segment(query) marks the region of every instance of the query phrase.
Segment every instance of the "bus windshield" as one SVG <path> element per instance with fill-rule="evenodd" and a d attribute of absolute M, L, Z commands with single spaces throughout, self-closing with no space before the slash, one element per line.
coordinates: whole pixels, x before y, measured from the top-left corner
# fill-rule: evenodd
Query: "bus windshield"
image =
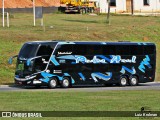
<path fill-rule="evenodd" d="M 22 59 L 25 59 L 35 57 L 37 50 L 39 45 L 37 44 L 24 44 L 21 50 L 20 51 L 19 56 L 18 57 Z"/>

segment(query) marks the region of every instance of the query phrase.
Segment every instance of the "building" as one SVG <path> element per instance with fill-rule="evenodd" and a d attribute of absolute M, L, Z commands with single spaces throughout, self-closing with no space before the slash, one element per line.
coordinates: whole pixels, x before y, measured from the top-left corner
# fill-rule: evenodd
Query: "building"
<path fill-rule="evenodd" d="M 33 0 L 4 0 L 4 7 L 7 8 L 32 8 L 33 6 Z M 60 5 L 60 0 L 35 0 L 35 6 L 51 7 L 55 6 L 53 7 L 59 7 Z M 0 0 L 0 8 L 2 8 L 2 0 Z"/>
<path fill-rule="evenodd" d="M 160 0 L 110 0 L 111 12 L 114 13 L 130 12 L 131 12 L 131 11 L 133 7 L 134 12 L 160 12 Z M 103 13 L 107 13 L 108 7 L 108 5 L 107 0 L 95 0 L 99 6 L 100 8 L 100 12 Z"/>

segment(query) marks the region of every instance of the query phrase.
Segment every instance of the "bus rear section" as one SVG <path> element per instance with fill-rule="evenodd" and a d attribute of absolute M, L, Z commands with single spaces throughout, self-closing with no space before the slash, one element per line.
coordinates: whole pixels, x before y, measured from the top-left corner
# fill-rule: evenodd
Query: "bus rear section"
<path fill-rule="evenodd" d="M 18 73 L 16 69 L 15 82 L 19 84 L 32 85 L 46 85 L 51 88 L 55 88 L 59 86 L 66 88 L 76 85 L 109 85 L 116 84 L 122 86 L 128 86 L 126 85 L 135 86 L 139 84 L 137 83 L 153 82 L 155 78 L 156 60 L 156 49 L 155 44 L 151 43 L 142 43 L 120 42 L 55 42 L 50 42 L 46 45 L 51 47 L 43 49 L 41 53 L 40 46 L 42 46 L 42 43 L 38 43 L 38 45 L 31 48 L 36 50 L 27 49 L 30 54 L 28 57 L 20 57 L 23 46 L 20 52 L 17 59 L 17 69 L 21 69 Z M 22 68 L 18 66 L 21 61 L 23 66 Z M 32 51 L 36 51 L 35 53 L 30 52 Z M 32 44 L 36 44 L 33 41 Z"/>

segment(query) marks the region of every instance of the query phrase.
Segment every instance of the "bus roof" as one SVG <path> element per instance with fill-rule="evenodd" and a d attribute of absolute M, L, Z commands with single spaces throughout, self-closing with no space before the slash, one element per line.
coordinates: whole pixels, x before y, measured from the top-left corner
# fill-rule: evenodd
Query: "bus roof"
<path fill-rule="evenodd" d="M 148 42 L 130 42 L 126 41 L 114 42 L 106 42 L 102 41 L 98 42 L 94 41 L 66 41 L 58 40 L 54 40 L 52 41 L 37 41 L 25 42 L 28 44 L 42 44 L 51 43 L 55 43 L 53 44 L 57 43 L 62 45 L 63 44 L 88 44 L 99 45 L 97 44 L 103 45 L 101 44 L 108 45 L 156 45 L 154 43 Z"/>
<path fill-rule="evenodd" d="M 96 45 L 100 44 L 101 46 L 101 44 L 108 45 L 156 45 L 154 43 L 148 42 L 107 42 L 99 41 L 101 42 L 89 41 L 75 41 L 77 42 L 73 41 L 68 41 L 66 42 L 58 42 L 58 44 L 91 44 Z"/>

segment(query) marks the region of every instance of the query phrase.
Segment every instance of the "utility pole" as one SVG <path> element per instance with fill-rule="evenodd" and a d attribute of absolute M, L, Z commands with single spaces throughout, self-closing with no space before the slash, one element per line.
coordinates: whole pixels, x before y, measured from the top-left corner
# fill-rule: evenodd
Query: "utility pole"
<path fill-rule="evenodd" d="M 2 0 L 2 12 L 3 16 L 2 19 L 3 27 L 5 27 L 4 18 L 4 0 Z"/>
<path fill-rule="evenodd" d="M 131 0 L 131 14 L 133 17 L 134 13 L 134 4 L 133 0 Z"/>
<path fill-rule="evenodd" d="M 33 18 L 34 22 L 34 26 L 36 26 L 35 17 L 35 0 L 33 0 L 33 14 L 34 20 Z"/>
<path fill-rule="evenodd" d="M 107 0 L 108 6 L 108 12 L 107 17 L 107 21 L 110 25 L 110 0 Z"/>

